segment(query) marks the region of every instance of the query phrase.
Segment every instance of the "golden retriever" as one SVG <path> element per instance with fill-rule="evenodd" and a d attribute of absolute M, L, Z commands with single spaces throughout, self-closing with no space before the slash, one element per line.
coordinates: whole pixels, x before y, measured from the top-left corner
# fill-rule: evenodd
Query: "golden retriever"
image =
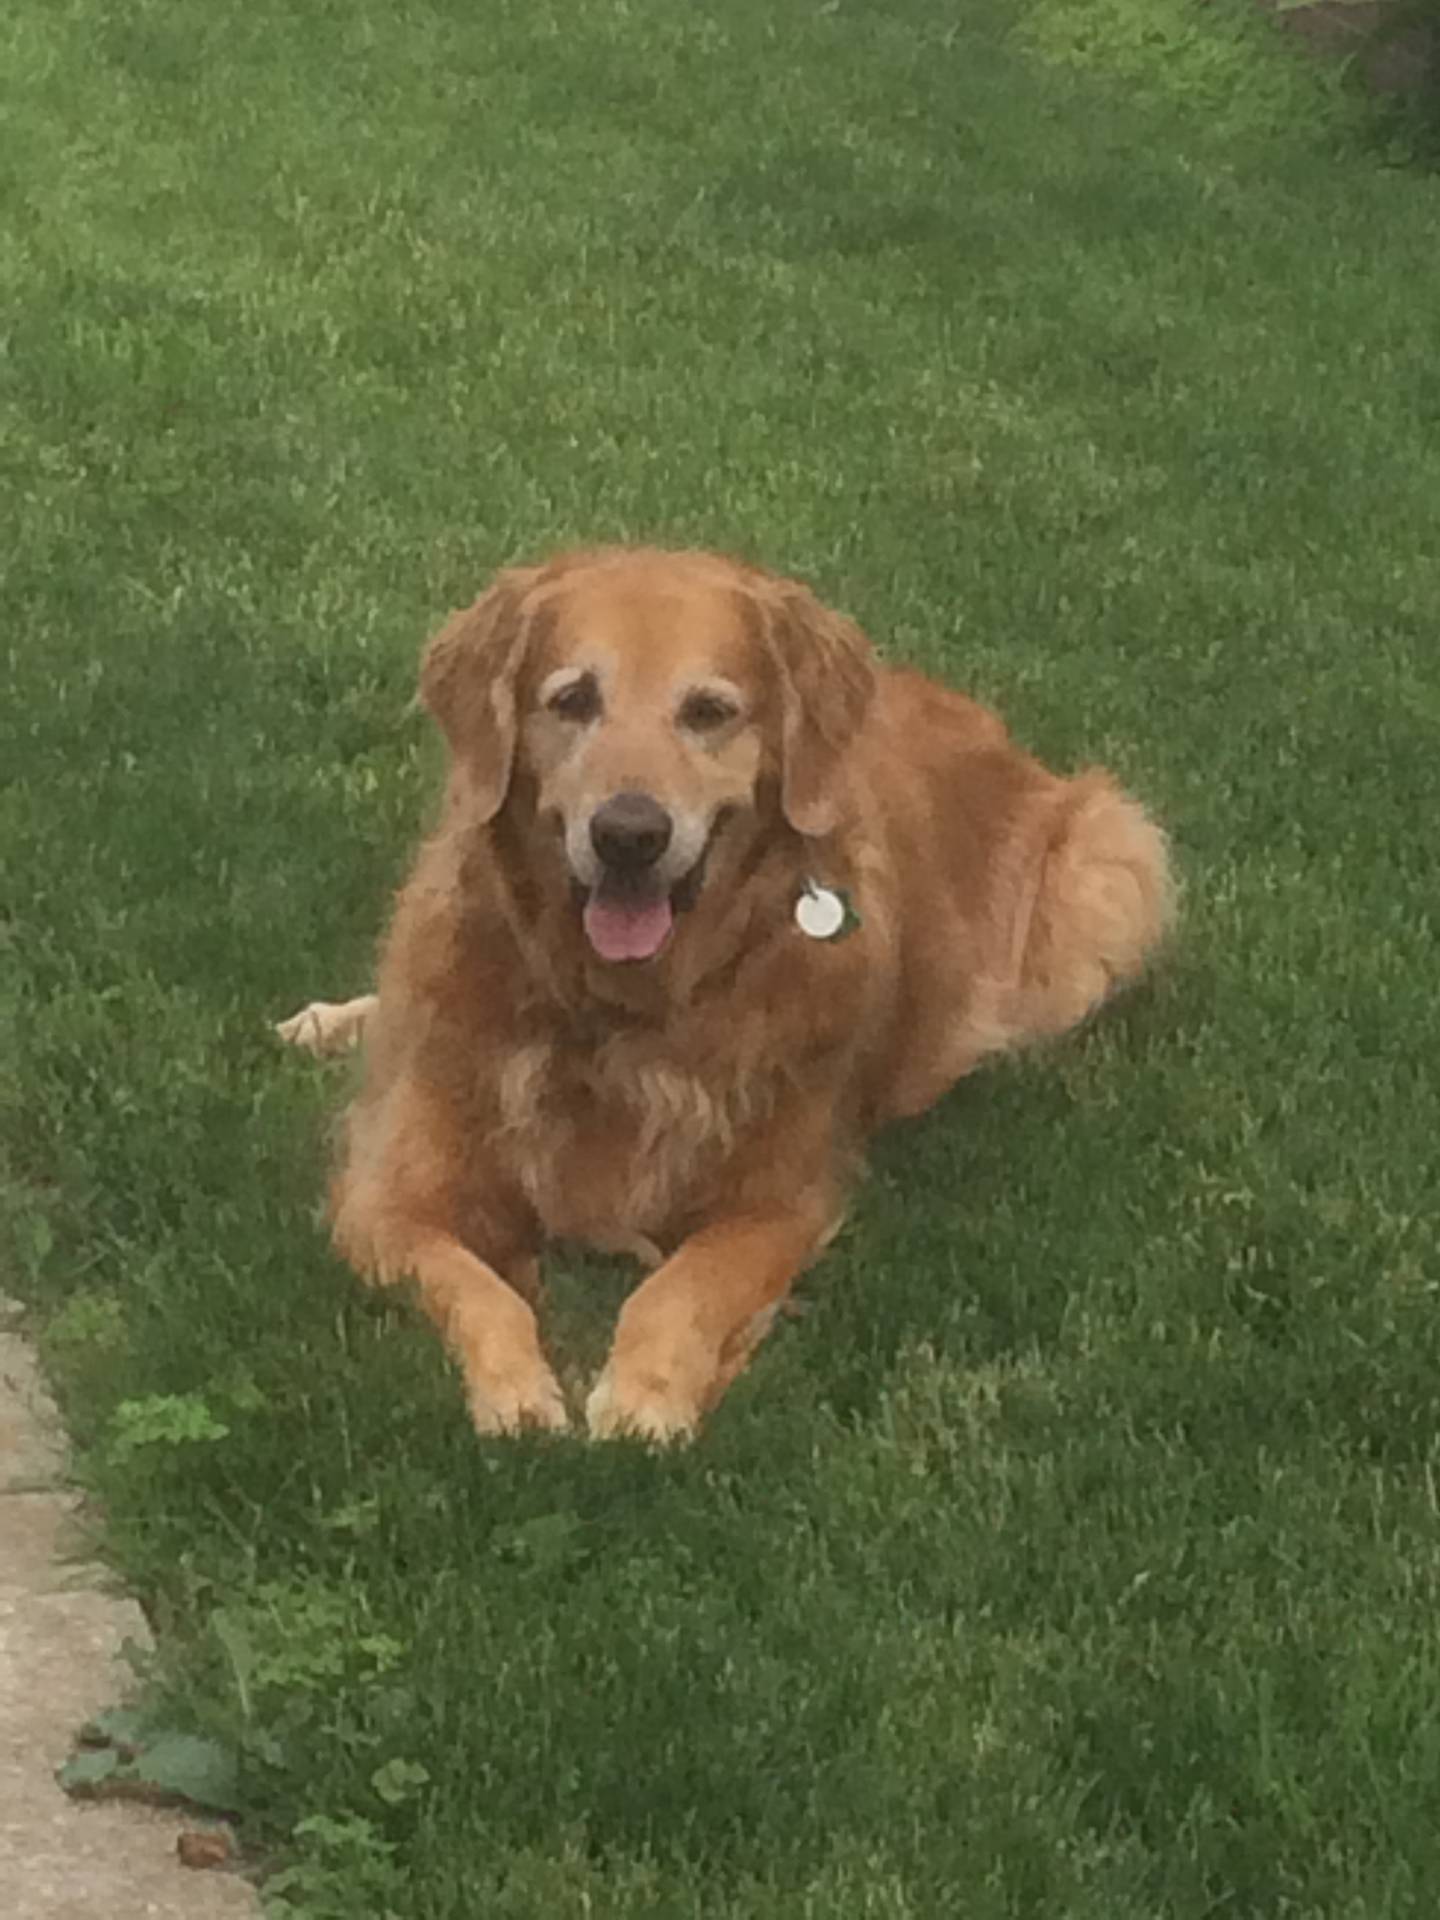
<path fill-rule="evenodd" d="M 833 1236 L 868 1133 L 927 1106 L 989 1054 L 1071 1027 L 1138 972 L 1167 925 L 1172 893 L 1164 834 L 1102 771 L 1060 779 L 1014 745 L 993 713 L 915 672 L 882 667 L 858 628 L 798 583 L 707 553 L 618 548 L 572 553 L 537 568 L 509 570 L 433 639 L 423 660 L 420 695 L 447 737 L 451 765 L 442 818 L 400 896 L 372 998 L 308 1009 L 281 1031 L 320 1050 L 364 1032 L 366 1063 L 331 1198 L 335 1244 L 362 1275 L 382 1283 L 410 1279 L 459 1360 L 477 1429 L 564 1428 L 567 1408 L 538 1335 L 538 1255 L 553 1238 L 635 1253 L 653 1269 L 623 1305 L 609 1358 L 585 1405 L 591 1434 L 687 1437 L 748 1361 L 799 1274 Z"/>

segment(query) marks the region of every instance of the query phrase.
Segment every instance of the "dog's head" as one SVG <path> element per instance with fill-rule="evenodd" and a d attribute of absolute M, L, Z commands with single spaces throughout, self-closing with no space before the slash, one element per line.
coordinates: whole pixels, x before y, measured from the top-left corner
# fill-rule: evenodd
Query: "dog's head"
<path fill-rule="evenodd" d="M 872 699 L 875 666 L 860 631 L 798 585 L 710 555 L 615 549 L 567 556 L 544 568 L 504 572 L 474 606 L 454 616 L 426 651 L 421 695 L 447 735 L 463 805 L 476 821 L 490 821 L 517 795 L 559 845 L 591 949 L 606 962 L 650 961 L 667 945 L 677 913 L 696 901 L 717 837 L 735 838 L 781 822 L 803 837 L 831 832 L 842 800 L 844 761 Z"/>

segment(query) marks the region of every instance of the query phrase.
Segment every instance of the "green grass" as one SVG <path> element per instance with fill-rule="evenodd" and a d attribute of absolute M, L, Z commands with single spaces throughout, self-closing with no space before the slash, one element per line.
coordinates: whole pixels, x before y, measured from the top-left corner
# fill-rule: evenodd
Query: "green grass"
<path fill-rule="evenodd" d="M 314 1920 L 671 1920 L 1161 1920 L 1427 1917 L 1440 1871 L 1440 1593 L 1435 820 L 1439 819 L 1440 183 L 1377 165 L 1346 102 L 1226 22 L 1194 70 L 1075 51 L 1075 7 L 658 0 L 306 0 L 13 0 L 0 27 L 0 447 L 6 481 L 0 766 L 4 1181 L 13 1281 L 33 1304 L 114 1559 L 159 1625 L 154 1711 L 238 1751 L 249 1841 L 288 1869 L 275 1900 Z M 693 1452 L 474 1441 L 437 1343 L 406 1311 L 362 1297 L 329 1255 L 315 1209 L 345 1074 L 283 1056 L 265 1026 L 313 993 L 360 990 L 383 909 L 435 789 L 436 756 L 408 702 L 421 638 L 498 563 L 578 539 L 641 537 L 728 547 L 811 578 L 887 649 L 966 683 L 1058 764 L 1108 759 L 1171 823 L 1189 888 L 1182 940 L 1154 983 L 1091 1033 L 968 1084 L 926 1121 L 883 1142 L 845 1238 Z M 604 1265 L 556 1276 L 565 1348 L 593 1357 L 625 1282 Z"/>

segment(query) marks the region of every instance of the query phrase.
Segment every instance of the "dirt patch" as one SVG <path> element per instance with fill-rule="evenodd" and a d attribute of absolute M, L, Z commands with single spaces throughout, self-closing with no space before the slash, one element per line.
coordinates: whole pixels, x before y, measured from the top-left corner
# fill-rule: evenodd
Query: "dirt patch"
<path fill-rule="evenodd" d="M 1258 0 L 1258 4 L 1318 57 L 1351 59 L 1363 84 L 1375 94 L 1412 99 L 1440 91 L 1440 26 L 1435 19 L 1417 18 L 1415 7 L 1404 0 L 1314 0 L 1314 4 L 1287 5 L 1284 0 Z"/>

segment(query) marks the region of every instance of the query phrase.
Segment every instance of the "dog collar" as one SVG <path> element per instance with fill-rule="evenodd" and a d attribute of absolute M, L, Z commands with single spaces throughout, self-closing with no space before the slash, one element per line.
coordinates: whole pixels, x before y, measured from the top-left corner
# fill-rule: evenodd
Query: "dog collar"
<path fill-rule="evenodd" d="M 827 887 L 812 879 L 807 879 L 794 908 L 795 922 L 802 932 L 814 940 L 831 941 L 845 937 L 861 925 L 861 921 L 846 890 Z"/>

